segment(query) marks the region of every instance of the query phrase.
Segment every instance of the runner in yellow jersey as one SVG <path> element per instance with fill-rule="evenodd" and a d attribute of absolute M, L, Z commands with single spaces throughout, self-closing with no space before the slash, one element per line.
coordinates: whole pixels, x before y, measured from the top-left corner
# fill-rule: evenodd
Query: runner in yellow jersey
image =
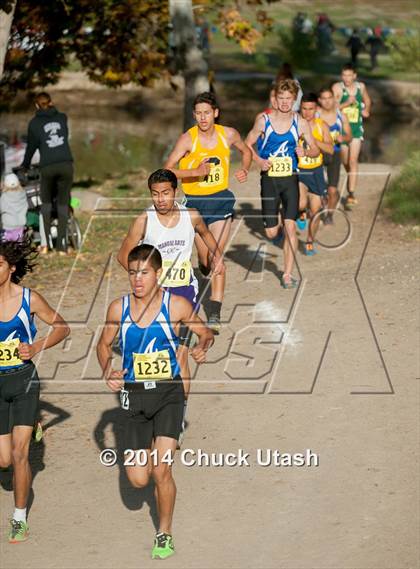
<path fill-rule="evenodd" d="M 323 164 L 323 153 L 333 155 L 334 151 L 334 146 L 332 138 L 330 134 L 328 125 L 321 119 L 316 117 L 318 97 L 313 93 L 303 95 L 301 102 L 301 115 L 309 124 L 317 146 L 321 150 L 317 157 L 300 156 L 298 160 L 299 176 L 299 209 L 301 214 L 297 222 L 299 229 L 304 229 L 306 225 L 305 212 L 309 204 L 310 216 L 310 220 L 305 248 L 306 255 L 311 256 L 316 253 L 313 242 L 319 225 L 320 217 L 319 213 L 322 207 L 322 200 L 327 197 L 327 189 L 324 177 Z M 299 144 L 304 145 L 303 139 Z"/>
<path fill-rule="evenodd" d="M 242 166 L 234 175 L 240 183 L 245 182 L 252 159 L 251 151 L 245 144 L 236 130 L 230 127 L 220 125 L 215 122 L 220 113 L 214 94 L 210 93 L 203 93 L 194 100 L 194 117 L 197 124 L 182 135 L 178 140 L 164 167 L 171 170 L 182 180 L 182 187 L 186 197 L 186 206 L 197 209 L 212 233 L 223 254 L 229 237 L 234 212 L 235 196 L 229 189 L 230 149 L 233 145 L 242 153 Z M 221 309 L 225 285 L 225 273 L 212 275 L 211 301 L 208 313 L 208 325 L 217 335 L 220 331 Z M 210 251 L 200 236 L 196 236 L 195 241 L 198 253 L 201 272 L 206 276 L 210 273 Z"/>

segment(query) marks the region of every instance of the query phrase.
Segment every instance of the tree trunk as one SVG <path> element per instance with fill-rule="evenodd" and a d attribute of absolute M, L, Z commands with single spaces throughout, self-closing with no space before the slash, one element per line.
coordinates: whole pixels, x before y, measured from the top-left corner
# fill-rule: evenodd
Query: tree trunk
<path fill-rule="evenodd" d="M 14 13 L 16 5 L 16 0 L 12 4 L 9 13 L 7 13 L 0 9 L 0 81 L 2 77 L 4 69 L 4 63 L 6 55 L 10 32 L 11 27 Z"/>
<path fill-rule="evenodd" d="M 175 51 L 185 83 L 184 124 L 184 130 L 190 128 L 194 123 L 192 112 L 193 110 L 193 101 L 196 95 L 202 92 L 209 90 L 208 66 L 201 49 L 197 45 L 196 33 L 191 0 L 169 0 L 170 12 L 172 27 L 172 45 Z"/>

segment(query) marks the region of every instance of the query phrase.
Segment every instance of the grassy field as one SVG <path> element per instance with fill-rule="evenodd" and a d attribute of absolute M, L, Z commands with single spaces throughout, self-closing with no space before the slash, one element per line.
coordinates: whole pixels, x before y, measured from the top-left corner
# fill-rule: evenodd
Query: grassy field
<path fill-rule="evenodd" d="M 420 238 L 420 151 L 413 152 L 404 164 L 399 175 L 394 179 L 385 196 L 384 208 L 388 216 L 393 222 L 405 225 L 414 225 L 412 232 L 415 237 Z"/>
<path fill-rule="evenodd" d="M 376 26 L 391 27 L 401 31 L 409 29 L 419 31 L 420 11 L 417 3 L 410 0 L 401 2 L 366 2 L 356 1 L 351 3 L 337 2 L 333 5 L 329 3 L 317 1 L 307 2 L 281 2 L 264 6 L 268 14 L 274 21 L 273 30 L 260 41 L 254 54 L 250 55 L 243 53 L 236 43 L 226 39 L 218 29 L 212 36 L 210 65 L 216 71 L 234 70 L 248 72 L 258 71 L 275 73 L 282 61 L 289 60 L 291 56 L 283 48 L 279 30 L 289 30 L 293 18 L 298 11 L 306 12 L 314 23 L 319 12 L 326 12 L 336 27 L 353 27 Z M 397 71 L 393 68 L 389 54 L 384 53 L 379 55 L 379 67 L 373 71 L 370 70 L 369 55 L 365 52 L 360 55 L 359 71 L 366 77 L 418 81 L 418 74 Z M 342 64 L 349 60 L 348 49 L 345 47 L 346 39 L 340 32 L 336 31 L 333 36 L 338 53 L 316 58 L 311 65 L 311 71 L 316 74 L 333 75 L 338 73 Z M 250 8 L 242 10 L 243 15 L 253 19 L 254 15 Z M 301 66 L 296 65 L 297 74 L 305 70 Z"/>

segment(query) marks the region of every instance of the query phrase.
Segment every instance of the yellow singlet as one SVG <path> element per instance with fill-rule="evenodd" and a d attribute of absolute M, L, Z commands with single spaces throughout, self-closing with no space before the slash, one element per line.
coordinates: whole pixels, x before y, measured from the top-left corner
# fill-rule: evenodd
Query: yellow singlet
<path fill-rule="evenodd" d="M 179 161 L 179 169 L 192 169 L 198 167 L 201 162 L 206 158 L 211 159 L 211 169 L 209 174 L 205 177 L 185 179 L 182 183 L 182 189 L 186 195 L 210 195 L 227 189 L 229 182 L 229 174 L 230 148 L 226 139 L 225 131 L 223 126 L 215 124 L 214 126 L 217 134 L 217 143 L 215 147 L 210 149 L 202 146 L 199 137 L 198 126 L 192 127 L 189 131 L 192 141 L 192 150 Z"/>
<path fill-rule="evenodd" d="M 323 154 L 321 153 L 316 157 L 299 157 L 298 162 L 298 167 L 304 169 L 313 169 L 322 165 L 323 163 Z M 322 124 L 323 120 L 317 117 L 314 119 L 315 127 L 312 132 L 313 137 L 317 140 L 321 142 L 323 141 L 323 137 Z M 303 146 L 303 141 L 299 143 Z"/>

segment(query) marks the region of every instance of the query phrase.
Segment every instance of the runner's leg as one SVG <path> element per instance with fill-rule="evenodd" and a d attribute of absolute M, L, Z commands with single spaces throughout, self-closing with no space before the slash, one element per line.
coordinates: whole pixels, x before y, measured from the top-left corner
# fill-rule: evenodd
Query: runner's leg
<path fill-rule="evenodd" d="M 297 245 L 296 224 L 294 220 L 289 219 L 285 219 L 284 223 L 285 229 L 286 237 L 284 245 L 284 274 L 289 275 L 292 273 L 295 255 L 297 249 Z"/>
<path fill-rule="evenodd" d="M 33 429 L 33 426 L 20 426 L 13 427 L 12 436 L 12 446 L 11 450 L 12 454 L 14 494 L 15 500 L 15 507 L 22 509 L 27 508 L 27 502 L 32 480 L 32 475 L 29 463 L 29 447 Z"/>
<path fill-rule="evenodd" d="M 313 193 L 309 193 L 310 217 L 311 217 L 308 229 L 308 242 L 313 242 L 316 234 L 319 227 L 320 217 L 319 213 L 321 209 L 322 205 L 322 201 L 321 197 Z"/>
<path fill-rule="evenodd" d="M 348 169 L 348 192 L 354 195 L 356 187 L 358 171 L 358 161 L 361 148 L 361 144 L 362 140 L 359 138 L 353 138 L 349 146 Z"/>
<path fill-rule="evenodd" d="M 159 531 L 169 534 L 172 534 L 172 521 L 176 495 L 176 486 L 172 474 L 172 464 L 160 461 L 167 456 L 174 457 L 177 441 L 171 437 L 161 436 L 157 436 L 154 442 L 153 449 L 157 451 L 157 466 L 153 465 L 152 472 L 156 487 L 155 492 L 159 515 Z"/>
<path fill-rule="evenodd" d="M 12 463 L 12 438 L 10 433 L 8 434 L 0 435 L 0 468 L 8 468 Z"/>

